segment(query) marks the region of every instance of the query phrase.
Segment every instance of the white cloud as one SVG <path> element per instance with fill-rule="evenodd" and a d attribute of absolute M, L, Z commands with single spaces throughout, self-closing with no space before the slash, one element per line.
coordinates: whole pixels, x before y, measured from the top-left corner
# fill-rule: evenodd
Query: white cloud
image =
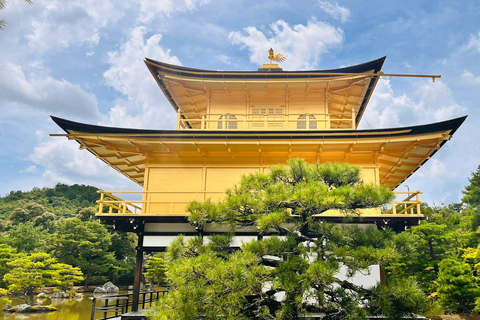
<path fill-rule="evenodd" d="M 89 152 L 85 150 L 79 150 L 79 145 L 75 142 L 62 137 L 51 138 L 42 132 L 36 132 L 39 141 L 29 158 L 37 166 L 41 166 L 45 169 L 42 175 L 43 185 L 54 185 L 58 183 L 74 184 L 76 183 L 93 185 L 100 188 L 105 188 L 110 189 L 113 185 L 117 188 L 133 188 L 135 185 L 123 176 L 111 168 L 106 168 L 105 163 L 101 161 Z"/>
<path fill-rule="evenodd" d="M 351 15 L 351 13 L 349 9 L 345 7 L 341 6 L 337 3 L 334 4 L 330 2 L 326 1 L 319 1 L 319 5 L 321 9 L 331 15 L 333 18 L 338 19 L 342 22 L 344 22 L 348 21 Z"/>
<path fill-rule="evenodd" d="M 480 32 L 477 34 L 472 34 L 470 35 L 468 43 L 464 46 L 461 48 L 464 50 L 470 50 L 472 49 L 478 51 L 480 54 Z"/>
<path fill-rule="evenodd" d="M 429 160 L 428 164 L 425 169 L 418 173 L 419 177 L 426 179 L 429 181 L 443 182 L 446 179 L 452 179 L 456 177 L 457 173 L 454 168 L 448 167 L 445 163 L 438 159 L 434 158 L 434 159 Z"/>
<path fill-rule="evenodd" d="M 36 171 L 37 170 L 37 166 L 33 165 L 31 165 L 29 166 L 19 172 L 23 173 L 31 173 Z"/>
<path fill-rule="evenodd" d="M 215 57 L 223 63 L 226 64 L 231 64 L 231 61 L 229 56 L 225 55 L 221 54 L 223 55 L 219 55 Z"/>
<path fill-rule="evenodd" d="M 378 83 L 367 108 L 364 115 L 365 120 L 360 126 L 365 129 L 369 123 L 371 128 L 382 128 L 404 126 L 422 124 L 447 120 L 462 115 L 466 112 L 465 108 L 456 103 L 451 91 L 447 84 L 437 80 L 435 83 L 422 81 L 417 83 L 417 90 L 411 94 L 396 94 L 393 89 L 389 80 L 385 80 L 381 79 Z"/>
<path fill-rule="evenodd" d="M 305 25 L 299 24 L 292 27 L 283 20 L 279 20 L 270 25 L 272 36 L 268 38 L 263 32 L 252 26 L 244 28 L 242 32 L 231 32 L 228 39 L 234 44 L 239 44 L 243 48 L 247 48 L 250 52 L 250 61 L 259 65 L 268 62 L 268 49 L 272 48 L 277 52 L 289 55 L 286 61 L 282 63 L 282 67 L 289 70 L 310 69 L 316 68 L 322 55 L 328 52 L 332 49 L 340 47 L 344 40 L 344 34 L 342 29 L 333 27 L 327 23 L 318 21 L 312 19 Z"/>
<path fill-rule="evenodd" d="M 84 91 L 80 86 L 72 84 L 65 80 L 59 80 L 54 78 L 50 75 L 48 70 L 44 69 L 41 63 L 35 62 L 27 69 L 31 72 L 28 75 L 20 65 L 10 63 L 0 64 L 0 102 L 25 107 L 25 106 L 60 115 L 73 115 L 80 118 L 93 117 L 99 117 L 99 113 L 95 96 Z"/>
<path fill-rule="evenodd" d="M 53 48 L 66 48 L 72 45 L 97 45 L 100 39 L 100 30 L 110 24 L 121 18 L 126 10 L 126 6 L 128 2 L 105 0 L 100 1 L 88 0 L 72 0 L 68 1 L 56 0 L 51 0 L 44 4 L 35 2 L 35 6 L 41 6 L 41 11 L 32 19 L 32 32 L 26 36 L 32 50 L 39 51 L 44 51 Z"/>
<path fill-rule="evenodd" d="M 470 72 L 466 70 L 464 70 L 461 77 L 469 84 L 472 85 L 480 85 L 480 76 L 476 76 Z"/>
<path fill-rule="evenodd" d="M 109 53 L 110 68 L 103 74 L 106 83 L 125 96 L 125 99 L 119 99 L 109 113 L 109 118 L 105 120 L 105 124 L 119 126 L 157 128 L 175 124 L 175 114 L 158 86 L 140 57 L 147 57 L 164 62 L 178 65 L 182 64 L 177 57 L 171 55 L 169 50 L 161 48 L 160 43 L 162 36 L 159 34 L 155 34 L 145 40 L 146 27 L 138 27 L 133 29 L 127 42 L 123 43 L 118 51 Z"/>
<path fill-rule="evenodd" d="M 418 86 L 418 88 L 414 95 L 416 99 L 420 100 L 421 102 L 415 105 L 416 107 L 414 111 L 420 112 L 421 118 L 431 121 L 441 121 L 450 119 L 454 117 L 462 115 L 466 112 L 466 108 L 463 107 L 456 103 L 452 94 L 452 91 L 446 83 L 438 80 L 434 83 L 430 81 L 424 82 Z"/>
<path fill-rule="evenodd" d="M 174 13 L 178 12 L 193 11 L 199 6 L 210 3 L 210 0 L 138 0 L 135 2 L 139 3 L 140 7 L 139 20 L 143 23 L 147 23 L 151 21 L 155 18 L 159 16 L 169 16 Z"/>

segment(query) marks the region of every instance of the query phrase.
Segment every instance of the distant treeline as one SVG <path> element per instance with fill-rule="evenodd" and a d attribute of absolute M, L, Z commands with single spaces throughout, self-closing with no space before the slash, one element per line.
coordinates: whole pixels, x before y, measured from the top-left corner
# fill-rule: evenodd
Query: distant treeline
<path fill-rule="evenodd" d="M 97 211 L 96 202 L 99 198 L 98 189 L 92 186 L 58 184 L 52 188 L 34 188 L 30 191 L 12 191 L 0 199 L 0 287 L 7 288 L 8 284 L 4 280 L 4 275 L 10 271 L 12 267 L 11 261 L 20 256 L 29 256 L 35 253 L 47 253 L 59 262 L 80 268 L 84 276 L 84 281 L 78 284 L 92 285 L 102 284 L 109 279 L 118 285 L 128 285 L 133 283 L 135 259 L 135 253 L 136 235 L 117 231 L 110 227 L 102 225 L 93 218 Z"/>

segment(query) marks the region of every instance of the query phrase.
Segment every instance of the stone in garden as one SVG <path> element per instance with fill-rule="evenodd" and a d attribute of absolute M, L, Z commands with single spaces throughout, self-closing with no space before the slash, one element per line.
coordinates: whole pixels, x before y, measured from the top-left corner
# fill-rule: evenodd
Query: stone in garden
<path fill-rule="evenodd" d="M 14 312 L 22 313 L 26 313 L 31 312 L 31 306 L 27 304 L 21 304 L 14 307 Z"/>
<path fill-rule="evenodd" d="M 50 305 L 43 306 L 37 305 L 31 307 L 31 312 L 50 312 L 59 310 L 57 308 Z"/>
<path fill-rule="evenodd" d="M 107 291 L 102 287 L 96 287 L 94 291 L 94 293 L 107 293 Z"/>
<path fill-rule="evenodd" d="M 110 282 L 105 283 L 102 288 L 108 293 L 117 293 L 119 292 L 119 288 L 113 284 L 113 283 L 109 281 Z"/>
<path fill-rule="evenodd" d="M 68 298 L 67 294 L 63 291 L 57 291 L 59 292 L 55 292 L 52 294 L 52 298 Z"/>

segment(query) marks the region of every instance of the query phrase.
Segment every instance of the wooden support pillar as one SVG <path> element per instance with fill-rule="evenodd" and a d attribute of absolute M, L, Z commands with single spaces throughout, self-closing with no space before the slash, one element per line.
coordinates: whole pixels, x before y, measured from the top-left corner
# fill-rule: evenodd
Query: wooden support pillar
<path fill-rule="evenodd" d="M 138 311 L 139 302 L 140 288 L 142 273 L 143 258 L 144 254 L 143 248 L 144 232 L 144 225 L 140 223 L 139 227 L 140 229 L 137 235 L 138 237 L 138 246 L 137 246 L 135 275 L 133 288 L 132 309 L 130 309 L 134 312 Z"/>
<path fill-rule="evenodd" d="M 384 265 L 381 264 L 379 265 L 380 269 L 380 282 L 384 284 L 385 284 L 386 280 L 386 274 Z"/>

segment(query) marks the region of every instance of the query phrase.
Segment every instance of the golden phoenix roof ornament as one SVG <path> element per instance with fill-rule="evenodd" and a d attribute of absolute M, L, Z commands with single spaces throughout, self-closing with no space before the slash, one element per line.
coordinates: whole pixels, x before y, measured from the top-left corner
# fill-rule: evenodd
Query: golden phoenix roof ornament
<path fill-rule="evenodd" d="M 274 54 L 274 50 L 271 48 L 268 50 L 269 54 L 268 58 L 270 59 L 270 63 L 271 65 L 273 61 L 279 63 L 284 61 L 287 57 L 288 56 L 281 53 Z"/>

